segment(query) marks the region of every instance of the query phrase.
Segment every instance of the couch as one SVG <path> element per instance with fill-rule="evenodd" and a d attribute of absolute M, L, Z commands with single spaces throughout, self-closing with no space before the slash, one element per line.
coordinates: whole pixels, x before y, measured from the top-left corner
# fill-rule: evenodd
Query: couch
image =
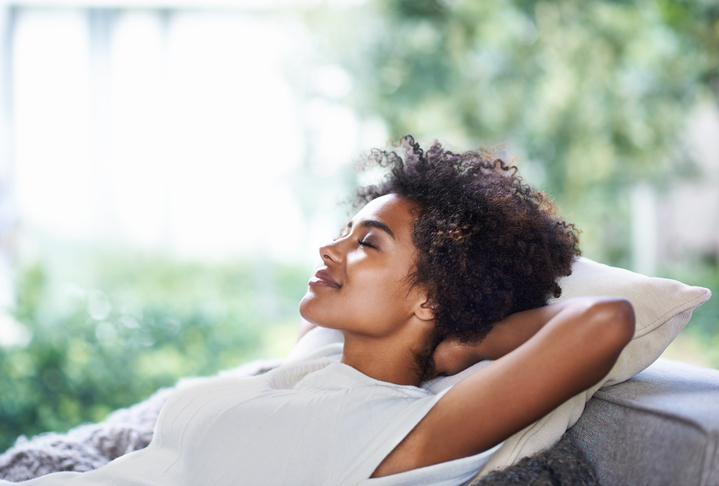
<path fill-rule="evenodd" d="M 661 358 L 628 381 L 600 389 L 588 403 L 582 416 L 568 432 L 595 468 L 601 485 L 638 485 L 719 486 L 719 371 Z"/>

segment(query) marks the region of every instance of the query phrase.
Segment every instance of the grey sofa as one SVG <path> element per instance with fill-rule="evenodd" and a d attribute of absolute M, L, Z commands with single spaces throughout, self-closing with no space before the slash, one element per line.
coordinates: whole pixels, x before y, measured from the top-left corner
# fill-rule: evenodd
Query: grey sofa
<path fill-rule="evenodd" d="M 601 484 L 608 486 L 618 485 L 719 486 L 719 370 L 703 368 L 676 361 L 661 358 L 648 368 L 626 382 L 600 389 L 588 403 L 582 416 L 569 432 L 596 468 Z"/>

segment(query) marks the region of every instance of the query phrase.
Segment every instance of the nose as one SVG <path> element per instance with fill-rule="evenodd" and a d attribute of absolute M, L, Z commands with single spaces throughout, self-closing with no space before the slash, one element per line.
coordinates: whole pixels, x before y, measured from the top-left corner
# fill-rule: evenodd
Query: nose
<path fill-rule="evenodd" d="M 321 258 L 323 262 L 328 262 L 341 263 L 344 257 L 343 253 L 338 246 L 342 239 L 337 240 L 322 246 L 319 248 Z"/>

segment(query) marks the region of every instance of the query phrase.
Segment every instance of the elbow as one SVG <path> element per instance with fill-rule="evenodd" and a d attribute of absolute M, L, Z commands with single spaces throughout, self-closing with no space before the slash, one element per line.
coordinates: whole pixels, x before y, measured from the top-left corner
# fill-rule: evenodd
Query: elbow
<path fill-rule="evenodd" d="M 606 319 L 616 339 L 619 346 L 623 349 L 634 337 L 636 320 L 633 306 L 627 299 L 621 298 L 615 298 L 605 303 L 605 305 L 610 308 L 605 311 L 609 314 Z"/>
<path fill-rule="evenodd" d="M 626 299 L 610 297 L 591 297 L 582 299 L 575 323 L 582 323 L 577 328 L 577 349 L 581 349 L 581 356 L 578 360 L 586 366 L 584 377 L 586 388 L 600 381 L 614 366 L 622 351 L 634 336 L 635 324 L 635 318 L 633 306 Z"/>
<path fill-rule="evenodd" d="M 602 343 L 606 348 L 607 352 L 618 355 L 634 336 L 636 320 L 633 305 L 627 300 L 622 298 L 602 297 L 590 305 L 586 311 L 589 323 L 593 329 L 592 332 L 597 339 L 596 343 Z"/>

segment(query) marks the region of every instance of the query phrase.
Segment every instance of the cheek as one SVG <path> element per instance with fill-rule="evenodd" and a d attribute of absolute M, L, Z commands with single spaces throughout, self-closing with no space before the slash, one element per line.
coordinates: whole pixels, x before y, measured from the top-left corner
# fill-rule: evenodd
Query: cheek
<path fill-rule="evenodd" d="M 406 295 L 406 285 L 401 281 L 404 269 L 395 264 L 390 263 L 383 267 L 369 269 L 365 271 L 355 273 L 351 282 L 353 292 L 358 300 L 373 302 L 378 303 L 387 300 L 395 300 L 401 295 Z"/>
<path fill-rule="evenodd" d="M 362 300 L 375 306 L 383 308 L 391 308 L 399 305 L 406 295 L 406 293 L 399 284 L 391 283 L 385 283 L 380 285 L 376 285 L 368 289 L 365 292 Z"/>
<path fill-rule="evenodd" d="M 380 318 L 382 316 L 386 316 L 389 318 L 403 316 L 407 313 L 409 289 L 405 281 L 398 279 L 398 272 L 391 272 L 382 279 L 376 280 L 364 287 L 362 293 L 361 298 L 357 299 L 358 309 L 363 309 L 365 313 L 372 314 L 372 319 Z"/>

